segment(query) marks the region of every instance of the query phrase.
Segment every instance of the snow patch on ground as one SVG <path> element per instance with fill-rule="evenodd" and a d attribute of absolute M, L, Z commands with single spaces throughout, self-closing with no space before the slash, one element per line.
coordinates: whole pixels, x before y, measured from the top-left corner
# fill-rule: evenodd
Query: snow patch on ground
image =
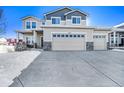
<path fill-rule="evenodd" d="M 34 59 L 42 52 L 38 51 L 24 51 L 22 52 L 18 52 L 8 53 L 0 54 L 0 87 L 6 87 L 13 83 L 13 79 L 17 76 L 20 75 L 21 71 L 29 66 L 30 63 L 34 61 Z"/>
<path fill-rule="evenodd" d="M 124 52 L 124 50 L 120 49 L 113 49 L 110 51 L 115 51 Z"/>

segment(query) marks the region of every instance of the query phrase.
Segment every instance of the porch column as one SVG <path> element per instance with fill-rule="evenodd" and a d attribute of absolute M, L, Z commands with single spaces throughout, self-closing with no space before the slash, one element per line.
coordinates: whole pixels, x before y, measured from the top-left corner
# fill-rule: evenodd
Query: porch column
<path fill-rule="evenodd" d="M 36 46 L 37 42 L 37 33 L 34 29 L 33 34 L 33 38 L 34 44 L 34 48 L 38 47 Z"/>
<path fill-rule="evenodd" d="M 118 32 L 117 39 L 117 44 L 119 48 L 119 34 Z"/>
<path fill-rule="evenodd" d="M 16 33 L 17 37 L 17 43 L 19 40 L 19 32 Z"/>
<path fill-rule="evenodd" d="M 113 34 L 113 38 L 114 46 L 116 46 L 116 32 L 114 30 Z"/>
<path fill-rule="evenodd" d="M 109 45 L 111 48 L 111 40 L 112 42 L 111 38 L 111 34 L 113 33 L 109 33 Z"/>

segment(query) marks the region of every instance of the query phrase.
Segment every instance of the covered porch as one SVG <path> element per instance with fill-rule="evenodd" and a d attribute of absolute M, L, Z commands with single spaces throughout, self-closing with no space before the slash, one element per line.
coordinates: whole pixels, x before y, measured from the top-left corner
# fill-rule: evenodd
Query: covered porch
<path fill-rule="evenodd" d="M 25 42 L 28 48 L 29 47 L 38 48 L 42 48 L 43 46 L 43 31 L 41 30 L 27 30 L 23 31 L 19 30 L 15 32 L 17 32 L 17 40 L 18 42 L 21 41 Z"/>
<path fill-rule="evenodd" d="M 111 33 L 109 33 L 109 47 L 112 48 L 124 48 L 124 29 L 113 29 Z"/>

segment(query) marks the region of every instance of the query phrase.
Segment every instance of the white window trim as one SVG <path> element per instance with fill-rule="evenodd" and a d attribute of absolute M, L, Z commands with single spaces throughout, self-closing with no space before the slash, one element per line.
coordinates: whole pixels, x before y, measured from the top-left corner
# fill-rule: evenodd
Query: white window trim
<path fill-rule="evenodd" d="M 61 17 L 51 17 L 51 24 L 54 25 L 61 25 Z M 54 18 L 59 18 L 60 20 L 60 24 L 52 24 L 52 19 Z"/>
<path fill-rule="evenodd" d="M 32 24 L 31 21 L 25 21 L 25 28 L 26 30 L 30 30 L 32 28 L 31 25 Z M 30 22 L 30 29 L 27 29 L 27 22 Z"/>
<path fill-rule="evenodd" d="M 37 21 L 29 21 L 31 20 L 27 21 L 29 20 L 25 21 L 25 30 L 33 30 L 37 29 Z M 32 22 L 36 22 L 36 28 L 32 28 Z M 27 22 L 30 22 L 30 29 L 27 29 Z"/>
<path fill-rule="evenodd" d="M 71 19 L 71 23 L 74 25 L 80 25 L 82 20 L 81 21 L 81 16 L 72 16 Z M 73 22 L 73 18 L 80 18 L 80 24 L 74 24 Z"/>
<path fill-rule="evenodd" d="M 37 29 L 37 22 L 35 21 L 31 21 L 31 29 Z M 32 28 L 32 22 L 36 22 L 36 28 Z"/>

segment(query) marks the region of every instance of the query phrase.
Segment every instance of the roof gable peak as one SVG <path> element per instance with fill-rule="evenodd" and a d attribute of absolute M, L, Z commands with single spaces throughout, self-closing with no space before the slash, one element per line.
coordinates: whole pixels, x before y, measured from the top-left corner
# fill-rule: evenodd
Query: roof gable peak
<path fill-rule="evenodd" d="M 57 9 L 53 11 L 49 12 L 43 15 L 47 15 L 61 10 L 67 9 L 71 11 L 72 11 L 74 10 L 68 7 L 64 7 Z"/>
<path fill-rule="evenodd" d="M 67 15 L 71 13 L 76 12 L 76 11 L 81 13 L 87 16 L 89 16 L 89 14 L 83 11 L 78 10 L 75 10 L 68 12 L 63 15 Z"/>
<path fill-rule="evenodd" d="M 21 19 L 24 20 L 25 20 L 29 18 L 32 18 L 37 20 L 40 21 L 40 19 L 34 16 L 26 16 Z"/>

